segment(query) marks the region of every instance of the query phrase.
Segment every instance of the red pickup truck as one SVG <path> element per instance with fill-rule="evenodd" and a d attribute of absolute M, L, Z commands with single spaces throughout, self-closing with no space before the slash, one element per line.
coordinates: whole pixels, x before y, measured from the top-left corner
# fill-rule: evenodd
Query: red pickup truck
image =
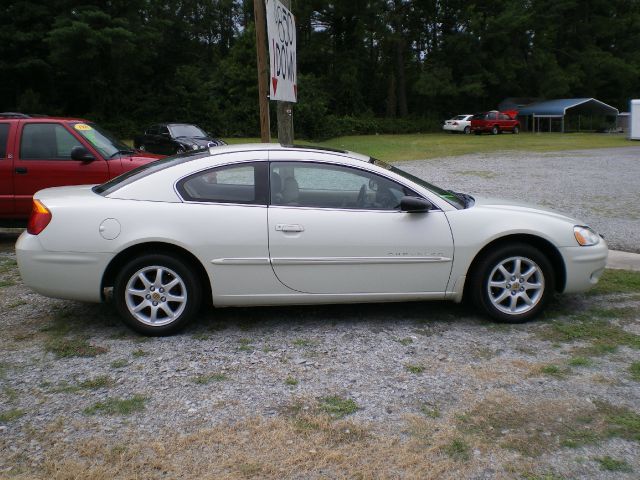
<path fill-rule="evenodd" d="M 164 156 L 138 152 L 119 141 L 95 124 L 83 119 L 31 116 L 19 113 L 0 113 L 0 226 L 11 226 L 24 225 L 31 212 L 33 194 L 38 190 L 53 186 L 102 183 L 131 169 L 158 159 Z"/>
<path fill-rule="evenodd" d="M 470 126 L 472 132 L 478 135 L 484 132 L 496 135 L 505 131 L 509 131 L 514 134 L 518 134 L 520 130 L 520 124 L 517 118 L 517 111 L 512 111 L 500 112 L 494 110 L 473 115 Z"/>

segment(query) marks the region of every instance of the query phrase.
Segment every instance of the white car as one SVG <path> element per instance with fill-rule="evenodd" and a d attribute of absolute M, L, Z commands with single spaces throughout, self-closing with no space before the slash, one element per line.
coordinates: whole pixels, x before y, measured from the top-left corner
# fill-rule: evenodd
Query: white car
<path fill-rule="evenodd" d="M 604 269 L 608 252 L 604 239 L 580 221 L 534 207 L 473 197 L 438 188 L 395 167 L 363 155 L 328 149 L 261 144 L 219 147 L 163 159 L 131 171 L 101 185 L 50 188 L 36 193 L 28 230 L 19 237 L 16 247 L 18 265 L 25 284 L 45 296 L 94 302 L 112 297 L 122 317 L 134 330 L 151 335 L 173 334 L 195 316 L 204 301 L 216 307 L 427 300 L 459 300 L 468 295 L 483 312 L 500 321 L 523 322 L 537 315 L 555 292 L 580 292 L 596 284 Z"/>
<path fill-rule="evenodd" d="M 465 114 L 463 115 L 459 115 L 451 119 L 445 121 L 443 128 L 444 131 L 448 131 L 451 133 L 455 133 L 457 132 L 467 134 L 471 134 L 471 120 L 473 116 L 472 114 Z"/>

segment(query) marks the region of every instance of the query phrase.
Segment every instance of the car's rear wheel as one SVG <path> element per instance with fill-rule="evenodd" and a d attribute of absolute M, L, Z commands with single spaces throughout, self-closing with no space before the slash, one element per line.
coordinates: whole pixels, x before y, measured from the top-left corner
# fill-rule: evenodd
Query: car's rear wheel
<path fill-rule="evenodd" d="M 510 323 L 521 323 L 532 319 L 542 311 L 555 289 L 555 285 L 553 268 L 547 257 L 538 249 L 530 245 L 522 243 L 515 243 L 497 248 L 480 259 L 471 277 L 471 294 L 475 304 L 487 314 L 498 321 Z"/>
<path fill-rule="evenodd" d="M 494 135 L 498 135 L 496 134 L 500 133 L 500 131 L 498 127 L 499 126 L 493 126 L 491 132 Z"/>
<path fill-rule="evenodd" d="M 515 125 L 517 126 L 514 126 L 513 130 L 513 134 L 519 134 L 519 126 Z"/>
<path fill-rule="evenodd" d="M 145 255 L 131 260 L 121 271 L 116 278 L 114 286 L 114 298 L 116 307 L 126 323 L 135 330 L 143 334 L 157 336 L 170 335 L 185 327 L 197 312 L 201 302 L 201 290 L 197 280 L 188 266 L 180 260 L 167 255 L 158 253 Z"/>
<path fill-rule="evenodd" d="M 464 129 L 464 133 L 465 135 L 470 134 L 470 130 L 471 131 L 469 126 L 466 126 Z"/>

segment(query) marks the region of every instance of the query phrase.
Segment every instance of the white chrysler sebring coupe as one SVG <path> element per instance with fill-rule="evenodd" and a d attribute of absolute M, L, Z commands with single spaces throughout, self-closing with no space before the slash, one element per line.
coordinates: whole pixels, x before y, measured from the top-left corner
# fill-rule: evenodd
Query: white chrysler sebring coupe
<path fill-rule="evenodd" d="M 531 206 L 484 199 L 442 189 L 376 159 L 349 152 L 317 148 L 258 144 L 220 147 L 163 159 L 133 170 L 102 185 L 49 188 L 36 193 L 27 231 L 19 237 L 16 247 L 19 269 L 26 285 L 49 297 L 99 302 L 111 296 L 124 320 L 134 329 L 147 335 L 167 335 L 187 325 L 204 302 L 216 307 L 446 299 L 458 302 L 467 295 L 481 311 L 502 322 L 523 322 L 537 315 L 555 292 L 580 292 L 595 284 L 604 270 L 608 251 L 605 241 L 587 226 L 571 218 Z"/>

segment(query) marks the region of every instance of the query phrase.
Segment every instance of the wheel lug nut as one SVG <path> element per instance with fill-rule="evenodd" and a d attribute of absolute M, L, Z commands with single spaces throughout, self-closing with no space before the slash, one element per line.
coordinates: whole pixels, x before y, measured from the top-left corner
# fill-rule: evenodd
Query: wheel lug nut
<path fill-rule="evenodd" d="M 506 287 L 507 289 L 511 289 L 511 284 L 507 284 Z"/>
<path fill-rule="evenodd" d="M 151 295 L 147 294 L 146 297 L 146 299 L 151 299 Z"/>
<path fill-rule="evenodd" d="M 520 283 L 524 283 L 524 278 L 520 278 Z"/>
<path fill-rule="evenodd" d="M 153 304 L 153 306 L 157 306 L 158 304 L 158 302 L 154 301 Z"/>
<path fill-rule="evenodd" d="M 511 278 L 512 281 L 515 281 L 516 279 L 515 275 L 514 277 L 513 275 Z"/>
<path fill-rule="evenodd" d="M 160 293 L 164 293 L 164 288 L 160 288 L 159 291 Z"/>
<path fill-rule="evenodd" d="M 155 287 L 150 287 L 150 291 L 153 291 L 151 292 L 155 291 Z"/>
<path fill-rule="evenodd" d="M 516 295 L 516 291 L 515 290 L 511 292 L 512 297 L 513 296 Z"/>
<path fill-rule="evenodd" d="M 164 302 L 166 302 L 166 297 L 161 297 L 161 301 Z"/>
<path fill-rule="evenodd" d="M 524 287 L 520 287 L 520 291 L 523 292 L 525 290 Z"/>

